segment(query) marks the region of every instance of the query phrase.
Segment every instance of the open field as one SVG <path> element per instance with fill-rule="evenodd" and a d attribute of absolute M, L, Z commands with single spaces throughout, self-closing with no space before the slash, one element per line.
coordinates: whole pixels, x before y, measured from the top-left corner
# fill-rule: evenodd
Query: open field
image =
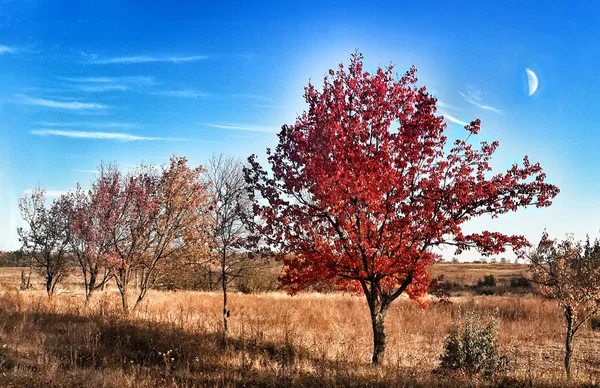
<path fill-rule="evenodd" d="M 471 287 L 477 284 L 477 281 L 488 275 L 493 274 L 497 280 L 499 286 L 506 286 L 512 279 L 522 277 L 527 271 L 527 266 L 520 264 L 480 264 L 464 263 L 460 264 L 441 263 L 432 265 L 430 272 L 433 279 L 443 274 L 446 282 L 456 284 L 457 288 Z M 0 267 L 0 290 L 18 289 L 22 270 L 28 275 L 29 267 Z M 64 280 L 60 283 L 59 290 L 70 292 L 78 292 L 78 287 L 82 286 L 81 280 L 81 276 L 79 268 L 72 268 L 71 274 Z M 272 265 L 263 270 L 263 281 L 275 283 L 278 275 L 280 271 Z M 32 282 L 34 289 L 43 290 L 43 282 L 39 275 L 34 271 L 32 274 Z"/>
<path fill-rule="evenodd" d="M 18 285 L 20 270 L 0 269 L 0 340 L 0 386 L 188 387 L 197 386 L 547 386 L 565 386 L 562 367 L 563 321 L 556 304 L 533 295 L 471 296 L 453 297 L 450 306 L 433 301 L 425 311 L 404 298 L 392 304 L 386 323 L 388 342 L 384 364 L 374 368 L 369 363 L 372 336 L 367 306 L 364 299 L 335 293 L 325 294 L 306 293 L 291 297 L 279 292 L 249 295 L 234 293 L 231 297 L 231 332 L 226 346 L 221 341 L 221 297 L 219 293 L 183 291 L 153 291 L 141 308 L 128 316 L 121 314 L 118 295 L 112 290 L 97 294 L 87 309 L 75 285 L 76 278 L 70 279 L 64 292 L 50 300 L 40 291 L 18 292 L 10 283 Z M 501 320 L 500 339 L 502 349 L 510 359 L 510 371 L 494 379 L 474 378 L 437 371 L 444 338 L 457 313 L 467 307 L 496 314 Z M 573 386 L 592 386 L 600 384 L 600 333 L 585 327 L 576 341 Z M 456 266 L 447 265 L 447 277 L 470 272 L 454 270 Z"/>

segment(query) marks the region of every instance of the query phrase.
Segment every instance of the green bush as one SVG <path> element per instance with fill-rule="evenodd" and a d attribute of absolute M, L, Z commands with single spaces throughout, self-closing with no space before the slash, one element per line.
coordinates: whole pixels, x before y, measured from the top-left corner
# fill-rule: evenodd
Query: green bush
<path fill-rule="evenodd" d="M 489 376 L 505 371 L 509 358 L 500 354 L 498 344 L 497 336 L 498 320 L 490 316 L 483 316 L 472 309 L 464 312 L 462 322 L 452 326 L 445 341 L 444 348 L 444 353 L 441 357 L 441 369 L 459 370 L 470 375 L 479 374 Z"/>

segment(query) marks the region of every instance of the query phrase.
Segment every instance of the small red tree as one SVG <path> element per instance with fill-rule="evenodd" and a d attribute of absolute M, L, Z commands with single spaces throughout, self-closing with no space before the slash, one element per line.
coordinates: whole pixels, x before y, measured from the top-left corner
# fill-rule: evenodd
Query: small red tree
<path fill-rule="evenodd" d="M 69 219 L 71 233 L 70 250 L 76 258 L 83 275 L 86 305 L 88 304 L 95 290 L 103 288 L 112 276 L 104 260 L 105 255 L 110 251 L 111 238 L 102 229 L 102 220 L 109 216 L 100 205 L 94 191 L 85 191 L 78 185 L 77 189 L 73 192 L 63 195 L 63 201 L 66 205 L 64 209 Z M 100 165 L 100 176 L 105 176 L 110 169 L 116 169 L 115 165 L 107 167 Z"/>
<path fill-rule="evenodd" d="M 559 191 L 557 187 L 544 183 L 546 177 L 539 164 L 531 164 L 525 156 L 522 166 L 514 165 L 505 173 L 491 175 L 489 161 L 499 143 L 482 142 L 480 150 L 474 148 L 467 140 L 480 130 L 480 120 L 475 120 L 465 127 L 470 136 L 465 140 L 457 140 L 449 151 L 446 146 L 444 117 L 436 115 L 436 99 L 416 84 L 416 69 L 412 68 L 402 77 L 395 79 L 392 65 L 373 74 L 363 71 L 362 55 L 354 54 L 347 72 L 342 65 L 325 77 L 322 92 L 309 83 L 304 94 L 309 109 L 298 117 L 294 125 L 281 127 L 277 149 L 267 151 L 272 176 L 259 165 L 254 155 L 249 158 L 251 167 L 245 171 L 248 182 L 252 184 L 255 212 L 264 220 L 261 230 L 285 264 L 285 273 L 280 279 L 294 293 L 310 285 L 330 282 L 340 289 L 365 294 L 370 309 L 374 344 L 372 361 L 375 365 L 381 361 L 385 346 L 384 319 L 390 303 L 404 293 L 421 304 L 430 281 L 426 270 L 438 257 L 432 249 L 447 244 L 455 246 L 457 253 L 475 247 L 485 254 L 498 254 L 510 246 L 519 251 L 529 243 L 523 236 L 511 236 L 489 231 L 465 235 L 461 226 L 470 219 L 487 214 L 493 217 L 529 205 L 548 206 Z"/>
<path fill-rule="evenodd" d="M 192 251 L 197 254 L 207 250 L 206 230 L 209 195 L 201 177 L 205 170 L 201 167 L 192 169 L 188 166 L 186 158 L 172 157 L 168 166 L 163 167 L 161 172 L 152 166 L 142 166 L 135 172 L 123 177 L 117 168 L 104 169 L 92 187 L 92 196 L 99 207 L 97 221 L 100 226 L 100 234 L 110 240 L 104 259 L 114 278 L 122 299 L 122 307 L 127 312 L 130 308 L 130 283 L 137 270 L 139 274 L 138 292 L 133 308 L 135 309 L 159 279 L 164 269 Z"/>

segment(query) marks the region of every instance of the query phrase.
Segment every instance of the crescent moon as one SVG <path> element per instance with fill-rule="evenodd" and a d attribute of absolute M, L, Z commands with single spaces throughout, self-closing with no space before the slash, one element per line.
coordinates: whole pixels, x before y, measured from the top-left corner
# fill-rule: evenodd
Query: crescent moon
<path fill-rule="evenodd" d="M 526 70 L 528 81 L 529 96 L 531 96 L 535 93 L 538 88 L 539 83 L 538 80 L 537 75 L 531 70 L 527 68 L 524 70 Z"/>

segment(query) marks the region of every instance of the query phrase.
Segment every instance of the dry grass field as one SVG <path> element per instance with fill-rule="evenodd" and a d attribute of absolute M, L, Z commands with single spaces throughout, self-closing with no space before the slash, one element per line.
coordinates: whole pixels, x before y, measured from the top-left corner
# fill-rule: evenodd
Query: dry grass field
<path fill-rule="evenodd" d="M 60 293 L 51 299 L 44 295 L 36 278 L 34 291 L 18 292 L 20 269 L 0 269 L 0 386 L 110 387 L 279 386 L 379 386 L 420 387 L 505 386 L 509 387 L 600 386 L 600 333 L 585 327 L 576 340 L 572 382 L 565 381 L 562 368 L 563 322 L 555 303 L 531 294 L 476 295 L 463 292 L 448 304 L 432 301 L 425 311 L 404 298 L 392 305 L 386 321 L 388 341 L 384 365 L 374 367 L 370 366 L 371 330 L 366 303 L 364 299 L 336 293 L 326 294 L 306 293 L 291 297 L 279 292 L 249 295 L 234 293 L 231 297 L 231 331 L 226 345 L 221 342 L 220 293 L 181 291 L 153 291 L 140 309 L 128 315 L 121 314 L 117 292 L 110 289 L 95 295 L 91 305 L 86 308 L 75 277 L 69 278 Z M 494 378 L 470 377 L 438 370 L 439 358 L 448 329 L 461 310 L 472 308 L 494 314 L 501 319 L 500 340 L 502 351 L 510 358 L 509 371 Z M 494 273 L 500 281 L 518 276 L 524 267 L 507 265 L 444 265 L 433 267 L 434 276 L 440 273 L 469 287 L 485 274 Z"/>

